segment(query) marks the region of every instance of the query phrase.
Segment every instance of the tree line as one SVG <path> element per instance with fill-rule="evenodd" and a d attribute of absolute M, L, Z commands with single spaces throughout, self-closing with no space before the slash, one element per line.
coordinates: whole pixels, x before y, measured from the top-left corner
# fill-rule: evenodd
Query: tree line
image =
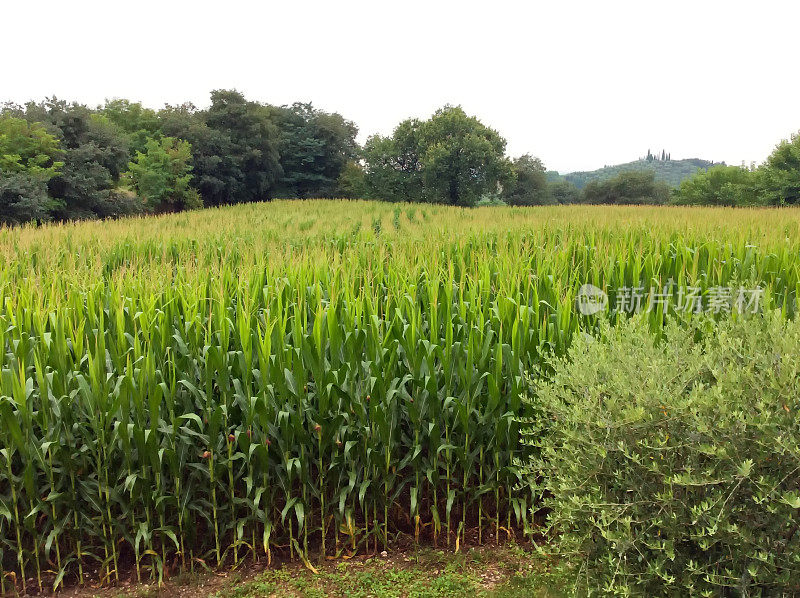
<path fill-rule="evenodd" d="M 683 205 L 754 206 L 771 206 L 800 205 L 800 134 L 795 134 L 779 143 L 764 163 L 758 166 L 714 166 L 705 171 L 700 171 L 693 177 L 682 182 L 673 195 L 674 202 Z"/>
<path fill-rule="evenodd" d="M 611 180 L 589 182 L 582 190 L 564 179 L 550 180 L 541 159 L 526 154 L 513 160 L 506 155 L 506 139 L 460 107 L 444 106 L 426 120 L 406 119 L 389 136 L 371 135 L 362 148 L 357 142 L 357 125 L 339 114 L 319 110 L 309 103 L 275 106 L 249 100 L 235 90 L 213 90 L 209 108 L 199 109 L 190 103 L 153 110 L 125 99 L 110 100 L 95 108 L 54 98 L 20 105 L 6 103 L 0 110 L 0 222 L 9 224 L 167 212 L 276 198 L 338 197 L 441 203 L 466 207 L 483 204 L 534 205 L 583 203 L 598 204 L 642 204 L 785 205 L 800 202 L 800 137 L 781 142 L 766 162 L 758 168 L 715 166 L 690 178 L 674 190 L 647 171 L 621 172 Z M 662 161 L 671 158 L 662 150 Z"/>
<path fill-rule="evenodd" d="M 0 112 L 0 220 L 7 223 L 109 217 L 146 212 L 164 212 L 284 197 L 332 197 L 347 194 L 344 177 L 349 163 L 355 164 L 360 150 L 356 141 L 357 126 L 339 114 L 326 112 L 303 103 L 277 107 L 250 101 L 234 90 L 218 90 L 211 93 L 211 106 L 203 111 L 188 103 L 155 111 L 129 100 L 114 100 L 94 109 L 54 98 L 22 106 L 6 104 Z"/>

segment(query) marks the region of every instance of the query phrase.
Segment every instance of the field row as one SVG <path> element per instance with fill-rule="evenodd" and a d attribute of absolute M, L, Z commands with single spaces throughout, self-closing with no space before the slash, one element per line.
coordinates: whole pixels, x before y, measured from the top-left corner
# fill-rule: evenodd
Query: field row
<path fill-rule="evenodd" d="M 763 288 L 761 307 L 793 316 L 800 282 L 798 218 L 794 212 L 736 212 L 685 210 L 657 212 L 628 210 L 464 211 L 451 208 L 285 202 L 141 220 L 1 232 L 0 253 L 8 259 L 0 275 L 0 346 L 3 351 L 0 396 L 0 581 L 52 586 L 85 578 L 96 568 L 111 582 L 129 565 L 141 576 L 161 576 L 166 567 L 189 566 L 198 558 L 212 565 L 278 552 L 305 561 L 385 546 L 400 534 L 456 548 L 473 529 L 481 540 L 525 531 L 531 524 L 532 491 L 520 480 L 519 418 L 536 415 L 523 399 L 529 379 L 547 375 L 547 356 L 564 354 L 576 332 L 592 330 L 601 316 L 582 316 L 574 302 L 584 283 L 606 289 L 668 287 L 677 302 L 679 289 L 691 285 L 706 295 L 719 288 Z M 658 335 L 669 312 L 679 318 L 708 318 L 661 305 L 646 316 Z M 641 221 L 631 232 L 622 232 L 614 216 Z M 479 219 L 490 213 L 497 217 L 484 226 Z"/>

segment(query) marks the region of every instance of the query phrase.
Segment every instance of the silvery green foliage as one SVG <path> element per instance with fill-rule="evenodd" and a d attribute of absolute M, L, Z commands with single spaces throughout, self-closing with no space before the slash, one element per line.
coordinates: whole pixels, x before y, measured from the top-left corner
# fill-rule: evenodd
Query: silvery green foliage
<path fill-rule="evenodd" d="M 782 321 L 778 313 L 751 319 L 686 326 L 668 325 L 664 339 L 656 343 L 644 322 L 634 319 L 616 328 L 601 330 L 599 341 L 577 336 L 569 357 L 552 362 L 553 376 L 533 384 L 531 403 L 543 412 L 539 424 L 529 429 L 529 441 L 540 448 L 539 456 L 525 468 L 549 510 L 548 529 L 555 553 L 576 567 L 576 594 L 708 596 L 790 596 L 800 591 L 800 323 Z"/>

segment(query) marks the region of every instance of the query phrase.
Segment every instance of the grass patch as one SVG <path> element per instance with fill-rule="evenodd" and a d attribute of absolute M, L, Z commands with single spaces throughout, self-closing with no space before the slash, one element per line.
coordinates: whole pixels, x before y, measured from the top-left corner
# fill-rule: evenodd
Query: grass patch
<path fill-rule="evenodd" d="M 312 597 L 346 596 L 353 598 L 422 598 L 439 596 L 458 597 L 484 596 L 493 598 L 528 597 L 556 597 L 556 575 L 547 570 L 538 558 L 519 548 L 475 549 L 456 554 L 428 549 L 360 560 L 340 561 L 323 567 L 317 575 L 294 565 L 258 573 L 253 579 L 230 588 L 220 588 L 212 598 L 260 598 L 269 596 Z"/>
<path fill-rule="evenodd" d="M 100 591 L 74 590 L 64 595 L 73 598 L 160 598 L 169 597 L 216 598 L 258 598 L 279 597 L 296 598 L 337 597 L 360 598 L 430 598 L 436 597 L 463 598 L 475 596 L 489 598 L 558 598 L 563 595 L 557 590 L 566 584 L 543 558 L 527 549 L 514 545 L 498 547 L 479 547 L 456 553 L 426 548 L 414 551 L 390 553 L 386 556 L 358 557 L 349 560 L 329 561 L 319 566 L 317 575 L 296 562 L 268 569 L 253 567 L 229 573 L 182 575 L 168 580 L 162 588 L 145 585 L 133 585 L 126 589 L 110 588 Z"/>

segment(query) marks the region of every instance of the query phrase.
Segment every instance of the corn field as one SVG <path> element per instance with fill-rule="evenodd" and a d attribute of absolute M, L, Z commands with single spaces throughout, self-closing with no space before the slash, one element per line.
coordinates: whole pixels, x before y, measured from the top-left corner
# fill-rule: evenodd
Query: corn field
<path fill-rule="evenodd" d="M 606 288 L 676 285 L 764 287 L 763 305 L 793 317 L 800 280 L 800 211 L 589 207 L 467 210 L 435 206 L 329 201 L 281 201 L 151 218 L 0 230 L 0 349 L 0 573 L 1 593 L 47 590 L 74 583 L 114 583 L 124 576 L 150 580 L 197 567 L 237 566 L 247 559 L 299 559 L 312 569 L 318 560 L 380 550 L 401 538 L 456 549 L 467 541 L 492 542 L 531 530 L 530 499 L 512 462 L 521 455 L 516 421 L 522 414 L 526 375 L 540 375 L 544 356 L 565 353 L 575 332 L 591 328 L 593 320 L 575 311 L 575 295 L 585 282 Z M 648 314 L 655 334 L 669 315 L 668 308 Z"/>

